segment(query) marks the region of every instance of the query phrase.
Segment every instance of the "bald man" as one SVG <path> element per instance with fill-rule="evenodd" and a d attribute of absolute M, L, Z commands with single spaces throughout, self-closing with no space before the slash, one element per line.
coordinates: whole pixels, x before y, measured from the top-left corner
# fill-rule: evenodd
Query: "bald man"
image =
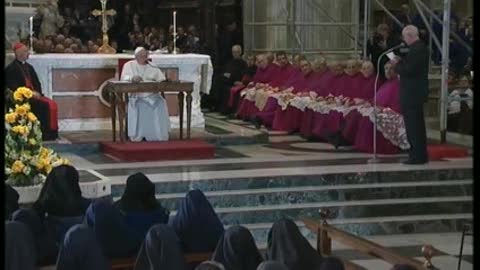
<path fill-rule="evenodd" d="M 407 137 L 410 145 L 409 154 L 409 158 L 403 163 L 408 164 L 424 164 L 428 162 L 426 130 L 424 116 L 423 107 L 428 98 L 428 80 L 429 58 L 429 52 L 427 46 L 420 40 L 417 26 L 409 25 L 402 30 L 402 38 L 409 48 L 408 54 L 404 57 L 400 58 L 398 57 L 391 61 L 395 64 L 395 70 L 400 76 L 400 103 L 406 129 Z"/>
<path fill-rule="evenodd" d="M 134 94 L 129 94 L 128 107 L 128 136 L 131 141 L 165 141 L 169 139 L 170 123 L 167 105 L 165 100 L 160 93 L 136 93 Z M 135 51 L 135 59 L 128 62 L 124 65 L 121 76 L 121 81 L 129 81 L 133 83 L 138 83 L 148 81 L 161 81 L 165 80 L 165 76 L 159 68 L 154 67 L 148 63 L 148 51 L 142 47 L 138 47 Z"/>
<path fill-rule="evenodd" d="M 222 73 L 214 77 L 215 81 L 212 87 L 212 94 L 215 101 L 214 108 L 219 112 L 223 114 L 227 114 L 234 113 L 228 105 L 228 101 L 230 96 L 230 89 L 232 86 L 241 84 L 241 80 L 243 76 L 247 70 L 247 65 L 246 61 L 242 57 L 242 47 L 239 45 L 234 45 L 232 48 L 232 53 L 233 59 L 229 60 L 223 69 Z"/>
<path fill-rule="evenodd" d="M 7 88 L 13 91 L 20 87 L 26 87 L 32 90 L 35 97 L 29 100 L 32 112 L 36 115 L 40 122 L 43 140 L 55 140 L 58 136 L 57 104 L 52 100 L 43 96 L 41 84 L 36 72 L 32 65 L 30 65 L 27 61 L 29 57 L 29 50 L 27 46 L 21 43 L 16 43 L 13 47 L 15 58 L 5 69 L 5 80 Z"/>

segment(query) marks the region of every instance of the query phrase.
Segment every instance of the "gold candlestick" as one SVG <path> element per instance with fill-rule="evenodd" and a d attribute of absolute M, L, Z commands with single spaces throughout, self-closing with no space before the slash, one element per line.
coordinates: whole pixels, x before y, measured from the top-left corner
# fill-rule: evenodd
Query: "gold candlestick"
<path fill-rule="evenodd" d="M 102 10 L 94 10 L 92 11 L 92 15 L 97 16 L 95 17 L 102 16 L 102 33 L 103 31 L 102 46 L 98 49 L 97 53 L 111 54 L 115 54 L 116 50 L 109 45 L 109 40 L 107 32 L 108 31 L 107 20 L 107 16 L 112 16 L 116 15 L 116 11 L 112 9 L 108 10 L 106 10 L 106 8 L 107 0 L 100 0 Z"/>

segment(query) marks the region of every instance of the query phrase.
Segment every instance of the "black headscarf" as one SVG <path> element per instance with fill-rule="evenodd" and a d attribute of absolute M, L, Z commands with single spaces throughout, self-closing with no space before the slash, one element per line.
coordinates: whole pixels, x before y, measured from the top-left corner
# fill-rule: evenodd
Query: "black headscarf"
<path fill-rule="evenodd" d="M 81 192 L 79 184 L 79 173 L 75 168 L 69 165 L 61 165 L 52 169 L 52 170 L 47 177 L 44 185 L 36 202 L 34 203 L 33 208 L 38 212 L 40 217 L 42 218 L 46 212 L 50 215 L 61 217 L 66 216 L 79 216 L 84 215 L 85 211 L 89 204 L 90 200 L 83 198 Z"/>
<path fill-rule="evenodd" d="M 148 232 L 138 254 L 135 264 L 134 270 L 175 270 L 184 270 L 188 268 L 185 261 L 183 252 L 181 251 L 180 242 L 173 229 L 165 224 L 159 224 L 152 227 Z"/>
<path fill-rule="evenodd" d="M 331 256 L 332 257 L 329 257 L 323 258 L 323 262 L 321 266 L 320 270 L 344 270 L 345 268 L 344 263 L 339 258 Z"/>
<path fill-rule="evenodd" d="M 18 209 L 19 207 L 18 201 L 19 199 L 19 195 L 17 191 L 9 185 L 5 184 L 5 195 L 6 199 L 5 204 L 5 220 L 7 220 L 11 218 L 12 213 Z"/>
<path fill-rule="evenodd" d="M 319 269 L 322 263 L 322 256 L 315 250 L 301 233 L 297 225 L 291 220 L 285 218 L 274 223 L 268 235 L 267 258 L 269 260 L 273 260 L 281 262 L 287 266 L 289 270 L 315 270 Z"/>
<path fill-rule="evenodd" d="M 241 226 L 233 226 L 226 230 L 224 234 L 219 241 L 212 257 L 212 260 L 222 263 L 227 270 L 256 270 L 258 266 L 263 260 L 263 259 L 259 252 L 254 240 L 249 230 Z"/>
<path fill-rule="evenodd" d="M 273 261 L 266 261 L 262 263 L 261 263 L 257 269 L 258 270 L 288 270 L 288 268 L 286 266 L 279 262 Z"/>
<path fill-rule="evenodd" d="M 56 270 L 107 270 L 111 269 L 110 264 L 102 252 L 100 245 L 97 240 L 94 232 L 85 224 L 77 224 L 69 229 L 61 246 L 56 265 Z"/>
<path fill-rule="evenodd" d="M 175 229 L 176 233 L 181 240 L 184 252 L 210 252 L 214 251 L 216 246 L 224 231 L 223 225 L 216 214 L 213 208 L 205 196 L 200 190 L 196 189 L 188 192 L 182 201 L 175 217 L 171 220 L 170 225 Z"/>
<path fill-rule="evenodd" d="M 158 209 L 160 206 L 155 197 L 155 185 L 142 173 L 136 173 L 127 177 L 126 187 L 122 196 L 120 200 L 115 203 L 123 212 L 129 212 L 150 211 Z"/>
<path fill-rule="evenodd" d="M 15 270 L 19 269 L 26 270 L 33 270 L 37 269 L 36 264 L 36 250 L 34 245 L 31 244 L 35 241 L 34 240 L 32 233 L 26 225 L 22 223 L 18 222 L 5 222 L 5 270 Z"/>

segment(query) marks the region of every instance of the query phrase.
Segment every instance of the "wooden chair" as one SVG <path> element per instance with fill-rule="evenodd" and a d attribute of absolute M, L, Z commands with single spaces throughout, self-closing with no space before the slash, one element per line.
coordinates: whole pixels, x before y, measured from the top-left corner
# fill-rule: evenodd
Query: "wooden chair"
<path fill-rule="evenodd" d="M 426 245 L 422 247 L 422 252 L 426 260 L 425 260 L 424 264 L 417 260 L 397 254 L 390 249 L 373 242 L 341 230 L 329 225 L 326 220 L 330 217 L 331 212 L 327 209 L 321 209 L 320 213 L 322 220 L 321 222 L 317 222 L 311 219 L 306 218 L 302 219 L 307 228 L 311 231 L 317 234 L 317 250 L 323 255 L 330 256 L 332 252 L 332 239 L 348 246 L 362 253 L 381 259 L 393 265 L 398 264 L 405 264 L 410 265 L 419 270 L 435 269 L 431 262 L 431 259 L 438 251 L 430 245 Z M 359 266 L 347 261 L 345 264 L 347 269 L 357 269 Z"/>

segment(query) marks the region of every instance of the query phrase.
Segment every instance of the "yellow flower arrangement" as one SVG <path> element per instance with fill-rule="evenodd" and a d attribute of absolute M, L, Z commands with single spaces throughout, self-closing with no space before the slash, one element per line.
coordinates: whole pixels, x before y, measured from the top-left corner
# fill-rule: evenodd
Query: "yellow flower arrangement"
<path fill-rule="evenodd" d="M 69 164 L 69 161 L 60 157 L 51 149 L 42 146 L 42 135 L 38 119 L 32 111 L 28 100 L 33 96 L 33 92 L 29 89 L 24 87 L 20 87 L 12 94 L 14 103 L 5 115 L 5 129 L 6 133 L 5 140 L 5 172 L 7 177 L 6 183 L 15 186 L 25 186 L 42 184 L 48 174 L 55 167 L 64 164 Z"/>
<path fill-rule="evenodd" d="M 18 114 L 14 112 L 10 113 L 5 114 L 5 121 L 10 124 L 14 123 L 17 120 Z"/>
<path fill-rule="evenodd" d="M 23 136 L 24 135 L 28 132 L 28 128 L 27 127 L 22 125 L 17 125 L 19 126 L 13 126 L 11 130 L 15 133 L 17 133 Z"/>
<path fill-rule="evenodd" d="M 22 172 L 25 167 L 25 166 L 22 161 L 18 160 L 17 160 L 12 164 L 11 169 L 12 173 L 17 174 Z"/>
<path fill-rule="evenodd" d="M 27 103 L 26 103 L 22 105 L 16 105 L 16 107 L 15 111 L 18 115 L 23 116 L 25 116 L 30 110 L 30 105 Z"/>

